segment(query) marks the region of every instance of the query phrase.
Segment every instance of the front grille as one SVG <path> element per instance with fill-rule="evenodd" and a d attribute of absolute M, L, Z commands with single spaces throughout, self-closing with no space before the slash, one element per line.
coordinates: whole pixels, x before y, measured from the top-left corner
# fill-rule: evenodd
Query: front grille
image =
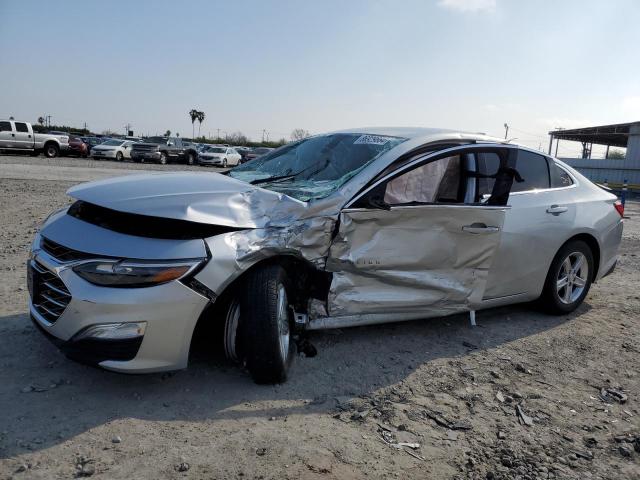
<path fill-rule="evenodd" d="M 132 146 L 132 151 L 141 152 L 148 152 L 155 151 L 159 148 L 157 145 L 148 145 L 138 144 L 140 145 L 136 145 Z"/>
<path fill-rule="evenodd" d="M 65 262 L 89 259 L 90 258 L 95 258 L 96 255 L 78 251 L 64 246 L 42 236 L 41 241 L 41 248 L 46 252 L 61 262 Z"/>
<path fill-rule="evenodd" d="M 52 324 L 56 322 L 71 300 L 71 294 L 61 279 L 55 274 L 47 269 L 36 261 L 30 261 L 28 265 L 28 274 L 29 288 L 31 295 L 33 305 L 37 312 L 48 322 Z"/>

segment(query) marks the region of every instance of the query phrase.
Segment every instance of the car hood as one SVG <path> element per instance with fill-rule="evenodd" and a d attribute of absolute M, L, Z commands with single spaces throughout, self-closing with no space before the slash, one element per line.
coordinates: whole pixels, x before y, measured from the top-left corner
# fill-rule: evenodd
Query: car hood
<path fill-rule="evenodd" d="M 132 145 L 132 148 L 143 146 L 144 147 L 160 147 L 161 145 L 162 144 L 152 143 L 141 142 L 137 142 Z"/>
<path fill-rule="evenodd" d="M 286 226 L 304 213 L 309 205 L 284 194 L 264 189 L 230 177 L 216 173 L 184 172 L 170 172 L 153 174 L 131 175 L 81 184 L 71 188 L 67 192 L 71 197 L 117 211 L 217 225 L 242 228 L 262 228 L 270 226 Z"/>
<path fill-rule="evenodd" d="M 91 148 L 94 150 L 114 150 L 120 147 L 115 146 L 110 146 L 98 145 Z"/>

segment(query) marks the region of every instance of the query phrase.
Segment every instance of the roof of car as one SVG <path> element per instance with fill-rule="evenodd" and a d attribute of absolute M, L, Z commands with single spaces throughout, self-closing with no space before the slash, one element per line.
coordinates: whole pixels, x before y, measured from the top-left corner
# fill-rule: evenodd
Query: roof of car
<path fill-rule="evenodd" d="M 356 133 L 403 137 L 409 139 L 422 138 L 427 142 L 430 136 L 435 140 L 440 140 L 445 137 L 449 137 L 453 139 L 463 138 L 504 143 L 506 140 L 494 137 L 478 132 L 468 132 L 459 130 L 435 128 L 417 127 L 366 127 L 362 128 L 354 128 L 337 131 L 331 133 Z"/>

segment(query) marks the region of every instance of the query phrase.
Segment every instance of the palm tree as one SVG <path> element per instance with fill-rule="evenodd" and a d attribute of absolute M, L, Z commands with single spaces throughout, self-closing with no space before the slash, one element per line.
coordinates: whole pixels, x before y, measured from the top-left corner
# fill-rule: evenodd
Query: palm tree
<path fill-rule="evenodd" d="M 195 132 L 195 128 L 194 126 L 195 122 L 198 118 L 200 112 L 198 110 L 194 109 L 193 109 L 189 111 L 189 115 L 191 119 L 192 123 L 192 137 L 194 136 Z"/>
<path fill-rule="evenodd" d="M 199 133 L 198 137 L 202 136 L 201 135 L 200 133 L 201 129 L 201 125 L 205 118 L 206 117 L 205 112 L 199 110 L 197 119 L 199 122 Z"/>
<path fill-rule="evenodd" d="M 44 117 L 40 116 L 37 121 L 38 121 L 38 123 L 42 126 L 44 126 L 45 121 Z"/>

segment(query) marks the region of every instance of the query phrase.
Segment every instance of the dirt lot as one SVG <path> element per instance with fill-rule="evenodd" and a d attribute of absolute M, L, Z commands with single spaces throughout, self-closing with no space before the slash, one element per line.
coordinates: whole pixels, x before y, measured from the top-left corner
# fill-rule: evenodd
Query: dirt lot
<path fill-rule="evenodd" d="M 621 256 L 616 272 L 593 287 L 584 305 L 572 315 L 552 318 L 522 306 L 478 312 L 478 328 L 471 328 L 465 316 L 317 333 L 310 338 L 319 351 L 315 358 L 298 358 L 291 381 L 281 386 L 255 386 L 246 372 L 204 351 L 198 354 L 187 370 L 163 375 L 125 376 L 79 365 L 65 358 L 32 326 L 28 317 L 24 267 L 33 233 L 49 212 L 67 202 L 65 190 L 78 181 L 126 171 L 132 164 L 0 156 L 0 267 L 3 277 L 0 294 L 0 478 L 71 478 L 84 475 L 99 478 L 279 479 L 284 478 L 461 478 L 490 479 L 587 478 L 640 479 L 640 378 L 639 374 L 640 332 L 640 204 L 629 203 Z M 600 399 L 601 388 L 619 389 L 628 397 L 625 403 Z M 134 165 L 138 168 L 165 168 Z"/>

